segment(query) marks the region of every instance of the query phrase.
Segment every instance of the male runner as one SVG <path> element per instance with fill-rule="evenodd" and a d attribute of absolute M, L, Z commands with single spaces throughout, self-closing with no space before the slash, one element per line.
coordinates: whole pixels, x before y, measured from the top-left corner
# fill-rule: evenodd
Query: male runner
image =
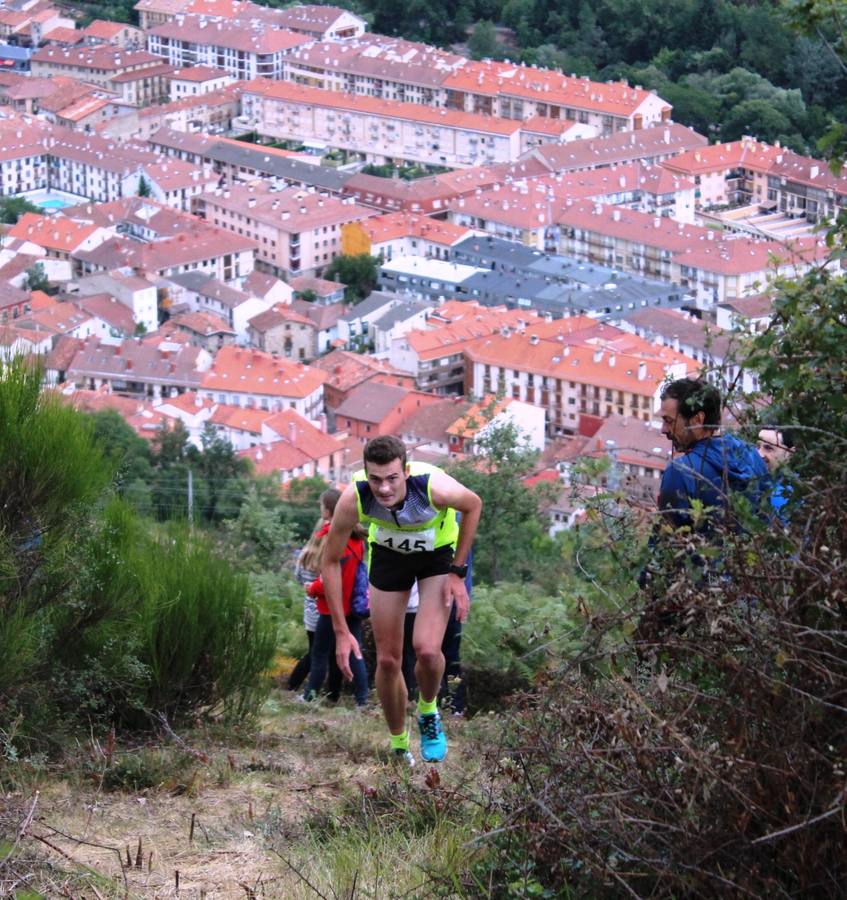
<path fill-rule="evenodd" d="M 418 722 L 421 734 L 421 757 L 427 761 L 441 761 L 446 754 L 447 744 L 436 702 L 445 664 L 441 645 L 454 600 L 460 623 L 467 618 L 469 602 L 464 580 L 469 556 L 483 505 L 479 497 L 437 467 L 422 463 L 407 463 L 405 444 L 394 436 L 382 436 L 369 441 L 364 448 L 364 469 L 356 474 L 336 506 L 323 556 L 322 577 L 335 631 L 337 662 L 346 680 L 351 678 L 349 655 L 361 656 L 360 648 L 347 627 L 341 600 L 340 562 L 351 530 L 358 521 L 369 526 L 370 563 L 369 568 L 371 620 L 377 651 L 376 688 L 391 735 L 391 749 L 397 758 L 413 765 L 406 722 L 407 692 L 401 670 L 404 619 L 410 590 L 417 580 L 420 598 L 413 639 L 417 660 L 415 671 L 419 687 Z M 461 524 L 457 523 L 456 512 L 461 512 Z"/>

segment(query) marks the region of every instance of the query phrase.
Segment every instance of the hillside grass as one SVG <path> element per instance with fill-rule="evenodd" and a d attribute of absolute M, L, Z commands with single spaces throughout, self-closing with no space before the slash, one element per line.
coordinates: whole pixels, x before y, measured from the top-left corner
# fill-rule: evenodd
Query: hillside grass
<path fill-rule="evenodd" d="M 388 761 L 385 725 L 377 708 L 360 713 L 347 697 L 336 707 L 297 704 L 288 691 L 274 690 L 255 729 L 245 730 L 213 725 L 124 745 L 120 735 L 96 734 L 67 748 L 63 759 L 49 762 L 36 758 L 0 761 L 0 896 L 39 897 L 283 897 L 288 898 L 482 896 L 479 873 L 484 844 L 474 842 L 493 822 L 486 778 L 481 778 L 479 749 L 495 722 L 492 716 L 446 722 L 452 748 L 446 761 L 437 768 L 419 762 L 411 772 L 397 769 Z"/>

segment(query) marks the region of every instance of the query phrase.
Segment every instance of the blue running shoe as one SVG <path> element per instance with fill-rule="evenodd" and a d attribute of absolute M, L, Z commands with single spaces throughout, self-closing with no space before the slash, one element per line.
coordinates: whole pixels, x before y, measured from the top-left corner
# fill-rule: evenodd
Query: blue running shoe
<path fill-rule="evenodd" d="M 418 724 L 421 736 L 421 758 L 426 761 L 438 762 L 445 758 L 447 751 L 447 740 L 442 727 L 440 715 L 437 711 L 433 713 L 418 715 Z"/>

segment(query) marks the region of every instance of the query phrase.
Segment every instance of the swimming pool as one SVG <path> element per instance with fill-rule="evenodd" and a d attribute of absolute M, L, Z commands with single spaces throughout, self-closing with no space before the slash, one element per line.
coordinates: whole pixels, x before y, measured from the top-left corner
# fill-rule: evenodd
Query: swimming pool
<path fill-rule="evenodd" d="M 61 198 L 52 198 L 48 199 L 47 198 L 36 201 L 32 201 L 37 205 L 46 210 L 59 209 L 71 206 L 73 204 Z"/>
<path fill-rule="evenodd" d="M 35 205 L 39 207 L 47 213 L 55 212 L 64 208 L 87 202 L 86 198 L 82 197 L 77 197 L 62 191 L 46 190 L 43 189 L 26 194 L 20 195 Z"/>

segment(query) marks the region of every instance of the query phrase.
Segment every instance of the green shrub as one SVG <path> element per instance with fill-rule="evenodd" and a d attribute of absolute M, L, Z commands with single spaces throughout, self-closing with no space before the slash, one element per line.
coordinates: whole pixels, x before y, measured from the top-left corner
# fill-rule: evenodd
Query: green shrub
<path fill-rule="evenodd" d="M 62 728 L 98 719 L 147 728 L 162 715 L 172 719 L 211 710 L 235 719 L 251 715 L 266 694 L 266 671 L 275 651 L 275 623 L 253 598 L 248 579 L 215 551 L 208 539 L 183 527 L 161 528 L 141 518 L 127 503 L 107 497 L 113 470 L 94 437 L 91 420 L 62 404 L 54 394 L 42 392 L 39 369 L 17 359 L 0 369 L 0 721 L 21 721 L 14 740 L 60 740 Z"/>
<path fill-rule="evenodd" d="M 462 666 L 518 677 L 528 681 L 545 668 L 550 660 L 576 653 L 581 646 L 585 625 L 573 602 L 562 596 L 545 595 L 534 585 L 501 583 L 495 586 L 480 585 L 474 588 L 470 617 L 462 630 Z"/>
<path fill-rule="evenodd" d="M 41 392 L 41 369 L 22 358 L 0 364 L 0 721 L 5 711 L 18 710 L 24 693 L 29 697 L 37 693 L 36 672 L 43 664 L 47 609 L 57 602 L 55 573 L 73 556 L 76 537 L 85 524 L 91 506 L 109 482 L 111 470 L 92 440 L 89 424 L 52 394 Z"/>
<path fill-rule="evenodd" d="M 104 510 L 103 519 L 84 548 L 84 564 L 71 601 L 57 618 L 56 632 L 75 637 L 60 650 L 59 659 L 71 699 L 92 713 L 131 725 L 143 725 L 152 716 L 183 717 L 203 709 L 217 708 L 235 719 L 252 714 L 265 694 L 264 674 L 272 659 L 276 643 L 273 622 L 253 599 L 246 576 L 235 573 L 229 563 L 217 555 L 206 538 L 190 534 L 185 526 L 174 525 L 152 531 L 124 502 L 114 501 Z"/>

